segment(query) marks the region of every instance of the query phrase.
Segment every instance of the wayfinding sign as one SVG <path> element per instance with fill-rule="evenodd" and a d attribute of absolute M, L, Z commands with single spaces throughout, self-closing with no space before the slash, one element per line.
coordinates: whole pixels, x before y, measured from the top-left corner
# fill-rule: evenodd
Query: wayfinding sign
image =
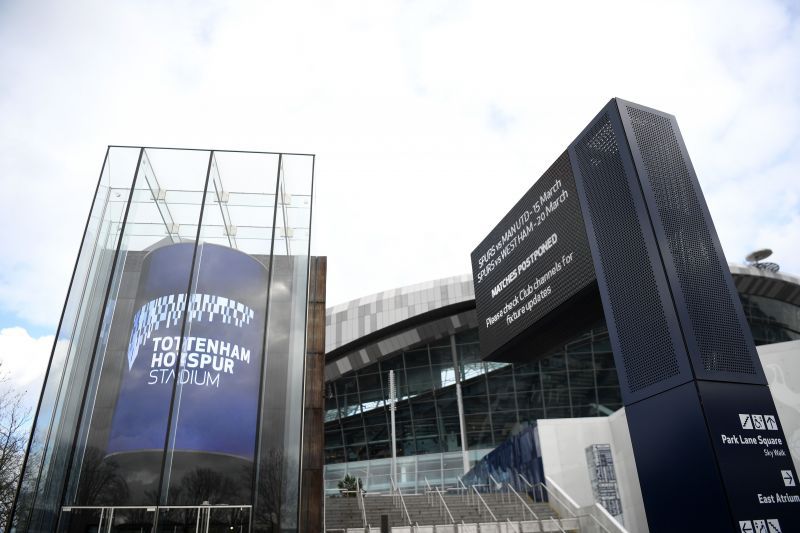
<path fill-rule="evenodd" d="M 788 444 L 768 388 L 759 385 L 723 383 L 707 381 L 700 381 L 699 386 L 711 436 L 734 517 L 739 523 L 762 520 L 769 532 L 774 533 L 775 529 L 769 529 L 769 520 L 789 526 L 784 516 L 800 516 L 800 490 L 797 485 L 795 471 Z M 796 520 L 791 522 L 792 528 L 797 526 Z M 759 531 L 754 524 L 754 531 Z"/>
<path fill-rule="evenodd" d="M 518 361 L 588 313 L 593 293 L 581 290 L 596 282 L 620 385 L 650 531 L 668 533 L 677 530 L 776 533 L 800 530 L 800 490 L 786 441 L 733 279 L 675 118 L 663 112 L 614 98 L 599 112 L 548 171 L 533 186 L 471 254 L 482 356 L 513 354 Z"/>
<path fill-rule="evenodd" d="M 536 182 L 471 254 L 482 356 L 487 358 L 596 279 L 568 157 L 566 151 Z"/>

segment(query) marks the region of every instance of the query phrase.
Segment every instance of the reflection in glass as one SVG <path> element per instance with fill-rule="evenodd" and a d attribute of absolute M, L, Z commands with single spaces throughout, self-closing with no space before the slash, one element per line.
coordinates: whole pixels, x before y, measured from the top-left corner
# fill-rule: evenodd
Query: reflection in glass
<path fill-rule="evenodd" d="M 50 362 L 13 518 L 16 531 L 69 531 L 138 529 L 160 517 L 159 530 L 200 526 L 210 531 L 249 530 L 251 526 L 270 531 L 296 530 L 297 523 L 311 211 L 313 156 L 242 152 L 110 147 L 105 159 Z"/>

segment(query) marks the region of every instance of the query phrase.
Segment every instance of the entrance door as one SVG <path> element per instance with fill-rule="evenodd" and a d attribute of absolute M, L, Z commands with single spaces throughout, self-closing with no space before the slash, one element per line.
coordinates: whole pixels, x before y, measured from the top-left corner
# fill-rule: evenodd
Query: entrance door
<path fill-rule="evenodd" d="M 59 531 L 66 533 L 151 533 L 156 514 L 156 507 L 93 507 L 63 507 L 59 524 Z"/>
<path fill-rule="evenodd" d="M 200 506 L 163 506 L 158 508 L 158 521 L 156 533 L 249 533 L 251 520 L 251 506 L 221 505 L 202 505 Z"/>
<path fill-rule="evenodd" d="M 251 520 L 251 506 L 219 505 L 203 505 L 197 506 L 133 507 L 101 507 L 97 506 L 75 507 L 63 507 L 59 524 L 59 532 L 64 533 L 221 533 L 249 533 Z"/>

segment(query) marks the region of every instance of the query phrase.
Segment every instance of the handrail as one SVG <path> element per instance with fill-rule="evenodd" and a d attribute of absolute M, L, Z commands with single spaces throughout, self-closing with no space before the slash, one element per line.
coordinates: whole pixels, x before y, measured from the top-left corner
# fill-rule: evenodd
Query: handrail
<path fill-rule="evenodd" d="M 458 476 L 458 482 L 460 483 L 464 490 L 462 497 L 462 501 L 467 498 L 471 504 L 472 500 L 471 493 L 468 488 L 464 483 L 460 476 L 459 478 Z"/>
<path fill-rule="evenodd" d="M 539 520 L 538 516 L 537 516 L 532 509 L 516 490 L 515 490 L 511 484 L 507 483 L 507 486 L 515 496 L 519 499 L 522 504 L 530 513 L 533 517 L 534 520 Z M 524 512 L 523 515 L 524 517 Z"/>
<path fill-rule="evenodd" d="M 604 515 L 610 520 L 614 523 L 617 523 L 616 519 L 606 510 L 603 506 L 596 502 L 594 506 L 600 513 Z M 593 514 L 589 514 L 589 515 L 598 527 L 599 526 L 606 533 L 611 533 L 608 528 L 605 527 Z"/>
<path fill-rule="evenodd" d="M 450 520 L 450 524 L 455 524 L 455 522 L 454 518 L 447 505 L 442 495 L 442 492 L 437 489 L 436 492 L 438 495 L 440 499 L 441 505 L 446 512 Z"/>
<path fill-rule="evenodd" d="M 477 490 L 475 486 L 471 486 L 474 492 L 478 497 L 483 504 L 486 509 L 494 522 L 498 522 L 496 517 L 487 504 L 480 494 Z"/>
<path fill-rule="evenodd" d="M 490 493 L 494 493 L 493 494 L 498 492 L 498 487 L 501 486 L 493 476 L 492 474 L 488 474 L 488 476 L 491 481 L 491 483 L 489 483 L 490 489 Z M 502 497 L 501 495 L 501 499 L 502 501 Z"/>
<path fill-rule="evenodd" d="M 366 515 L 365 506 L 362 489 L 358 485 L 357 492 L 357 497 L 358 505 L 361 511 L 363 524 L 364 528 L 368 528 L 367 520 Z"/>
<path fill-rule="evenodd" d="M 541 491 L 547 492 L 548 496 L 554 499 L 570 514 L 572 518 L 580 520 L 580 518 L 589 518 L 606 533 L 611 533 L 607 527 L 602 523 L 590 512 L 586 514 L 578 515 L 571 509 L 581 510 L 577 503 L 573 501 L 564 493 L 566 497 L 571 501 L 566 502 L 558 496 L 557 491 L 551 490 L 544 484 L 540 483 L 533 485 L 520 473 L 518 473 L 519 478 L 532 490 L 537 488 Z M 608 516 L 612 521 L 617 522 L 601 505 L 595 503 L 595 506 L 599 508 L 602 513 Z M 547 478 L 549 482 L 558 490 L 563 491 L 552 479 Z M 623 527 L 620 531 L 626 531 Z"/>
<path fill-rule="evenodd" d="M 577 508 L 577 504 L 574 502 L 565 502 L 563 498 L 559 497 L 554 491 L 550 490 L 544 483 L 536 484 L 545 490 L 550 498 L 553 498 L 559 503 L 568 511 L 572 518 L 577 518 L 576 514 L 571 508 Z M 551 480 L 549 481 L 555 485 L 555 483 Z"/>
<path fill-rule="evenodd" d="M 408 525 L 411 526 L 413 525 L 410 519 L 410 515 L 409 514 L 401 491 L 394 481 L 394 480 L 390 475 L 390 482 L 394 492 L 398 495 L 401 506 L 405 514 Z"/>
<path fill-rule="evenodd" d="M 570 497 L 568 493 L 557 484 L 555 480 L 548 476 L 545 476 L 545 480 L 550 486 L 550 492 L 554 492 L 559 495 L 569 503 L 572 507 L 576 509 L 580 508 L 580 505 Z"/>
<path fill-rule="evenodd" d="M 528 481 L 523 474 L 518 472 L 517 474 L 522 481 L 527 485 L 529 489 L 533 491 L 535 488 L 540 486 L 547 490 L 547 487 L 540 483 L 535 486 Z M 556 525 L 561 532 L 565 532 L 558 520 L 553 518 L 547 519 Z M 574 514 L 569 508 L 565 506 L 565 507 L 573 516 L 573 518 L 576 518 Z M 549 497 L 549 491 L 548 494 Z"/>
<path fill-rule="evenodd" d="M 429 504 L 433 505 L 433 498 L 432 493 L 436 493 L 439 497 L 440 501 L 440 515 L 443 508 L 447 513 L 448 517 L 449 515 L 451 525 L 456 523 L 443 497 L 441 492 L 438 487 L 436 489 L 432 488 L 426 476 L 425 478 L 425 482 L 428 489 L 427 493 L 430 497 Z"/>
<path fill-rule="evenodd" d="M 517 533 L 520 533 L 520 531 L 518 527 L 512 522 L 511 523 L 510 519 L 506 518 L 506 521 L 509 527 L 514 529 L 513 530 Z"/>
<path fill-rule="evenodd" d="M 536 485 L 540 490 L 543 489 L 547 492 L 547 497 L 552 498 L 559 503 L 569 514 L 571 518 L 578 518 L 578 515 L 570 508 L 570 504 L 564 501 L 563 498 L 560 498 L 551 490 L 543 483 L 537 483 Z"/>

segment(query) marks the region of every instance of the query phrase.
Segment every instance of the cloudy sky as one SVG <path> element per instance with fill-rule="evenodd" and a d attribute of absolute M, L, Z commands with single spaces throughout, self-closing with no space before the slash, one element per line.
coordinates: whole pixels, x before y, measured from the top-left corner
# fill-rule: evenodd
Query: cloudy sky
<path fill-rule="evenodd" d="M 600 2 L 228 2 L 85 1 L 55 2 L 0 0 L 0 361 L 20 387 L 36 390 L 51 346 L 106 145 L 119 144 L 311 152 L 317 154 L 314 253 L 329 256 L 329 305 L 392 287 L 469 271 L 469 252 L 609 99 L 617 96 L 676 114 L 730 262 L 756 248 L 771 247 L 784 271 L 800 274 L 800 14 L 796 3 L 772 1 Z"/>

